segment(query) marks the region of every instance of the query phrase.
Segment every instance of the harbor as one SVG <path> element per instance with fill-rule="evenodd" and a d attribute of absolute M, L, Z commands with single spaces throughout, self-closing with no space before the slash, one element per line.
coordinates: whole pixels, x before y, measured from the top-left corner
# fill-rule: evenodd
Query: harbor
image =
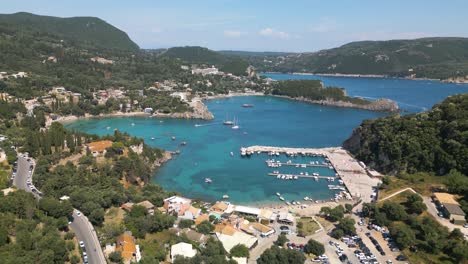
<path fill-rule="evenodd" d="M 366 169 L 365 164 L 353 158 L 347 151 L 340 147 L 324 148 L 294 148 L 266 146 L 252 146 L 240 148 L 241 157 L 247 157 L 254 154 L 267 154 L 271 156 L 279 157 L 283 156 L 290 157 L 323 157 L 328 164 L 307 163 L 293 163 L 292 161 L 282 162 L 272 162 L 267 160 L 267 164 L 281 164 L 277 167 L 286 166 L 301 168 L 315 167 L 318 165 L 335 170 L 335 176 L 326 176 L 315 174 L 311 175 L 304 173 L 280 173 L 279 171 L 269 172 L 267 176 L 276 177 L 279 179 L 296 179 L 303 178 L 313 180 L 324 179 L 328 181 L 337 181 L 342 185 L 328 185 L 329 190 L 340 190 L 339 194 L 335 195 L 335 199 L 330 199 L 337 201 L 337 195 L 356 200 L 362 200 L 367 203 L 372 199 L 373 189 L 378 184 L 380 180 L 369 176 Z"/>

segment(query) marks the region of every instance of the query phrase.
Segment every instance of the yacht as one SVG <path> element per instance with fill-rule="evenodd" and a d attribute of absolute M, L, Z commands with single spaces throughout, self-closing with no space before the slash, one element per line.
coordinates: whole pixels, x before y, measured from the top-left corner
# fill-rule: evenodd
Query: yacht
<path fill-rule="evenodd" d="M 283 198 L 285 197 L 280 196 L 279 199 L 282 201 L 286 200 Z"/>
<path fill-rule="evenodd" d="M 233 121 L 229 120 L 228 119 L 227 114 L 226 117 L 224 121 L 223 120 L 223 125 L 227 125 L 231 126 L 235 123 Z"/>
<path fill-rule="evenodd" d="M 239 129 L 240 128 L 236 121 L 236 120 L 235 118 L 233 124 L 231 128 L 235 130 Z"/>
<path fill-rule="evenodd" d="M 279 192 L 276 192 L 277 197 L 278 196 L 281 196 Z"/>
<path fill-rule="evenodd" d="M 154 141 L 155 139 L 155 137 L 151 137 L 151 140 Z"/>

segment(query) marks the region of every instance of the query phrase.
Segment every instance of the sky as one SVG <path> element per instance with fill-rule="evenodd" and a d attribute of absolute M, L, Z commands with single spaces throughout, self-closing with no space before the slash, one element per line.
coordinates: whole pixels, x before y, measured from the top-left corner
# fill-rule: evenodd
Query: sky
<path fill-rule="evenodd" d="M 353 41 L 372 40 L 407 39 L 426 37 L 445 36 L 468 37 L 468 0 L 462 0 L 290 0 L 286 1 L 282 0 L 171 0 L 165 1 L 151 0 L 1 0 L 0 13 L 30 12 L 37 14 L 63 17 L 80 16 L 96 16 L 124 31 L 142 48 L 167 48 L 177 46 L 203 46 L 215 50 L 277 51 L 298 52 L 310 52 L 339 46 Z"/>

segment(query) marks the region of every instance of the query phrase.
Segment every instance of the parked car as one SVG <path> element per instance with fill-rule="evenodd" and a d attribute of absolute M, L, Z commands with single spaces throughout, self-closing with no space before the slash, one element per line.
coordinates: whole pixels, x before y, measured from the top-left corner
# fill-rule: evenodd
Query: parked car
<path fill-rule="evenodd" d="M 85 247 L 85 245 L 83 241 L 80 241 L 79 244 L 80 247 L 83 248 Z"/>

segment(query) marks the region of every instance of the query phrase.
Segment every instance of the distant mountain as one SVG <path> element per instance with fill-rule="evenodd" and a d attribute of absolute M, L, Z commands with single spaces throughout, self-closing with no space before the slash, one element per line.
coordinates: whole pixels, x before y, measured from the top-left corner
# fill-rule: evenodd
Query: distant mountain
<path fill-rule="evenodd" d="M 225 50 L 222 50 L 217 52 L 227 55 L 232 55 L 244 57 L 267 57 L 271 56 L 275 57 L 280 56 L 285 56 L 294 54 L 296 53 L 288 52 L 270 52 L 266 51 L 262 52 L 248 51 Z"/>
<path fill-rule="evenodd" d="M 56 36 L 68 41 L 72 41 L 85 47 L 96 48 L 114 49 L 119 50 L 139 50 L 139 46 L 131 40 L 126 33 L 98 18 L 94 17 L 79 17 L 63 18 L 48 16 L 42 16 L 23 12 L 12 14 L 0 14 L 0 26 L 16 32 L 20 32 L 27 31 L 40 34 L 47 34 Z"/>
<path fill-rule="evenodd" d="M 250 62 L 259 69 L 264 71 L 297 72 L 355 74 L 370 74 L 406 77 L 415 77 L 445 79 L 451 77 L 468 75 L 468 38 L 424 38 L 412 40 L 366 41 L 349 43 L 340 47 L 311 53 L 300 53 L 275 56 L 266 56 L 262 59 L 252 57 Z"/>
<path fill-rule="evenodd" d="M 187 63 L 192 64 L 199 64 L 214 65 L 220 68 L 220 70 L 237 75 L 246 75 L 246 70 L 249 65 L 248 61 L 238 56 L 233 56 L 214 51 L 207 48 L 195 46 L 186 46 L 184 47 L 176 47 L 170 48 L 163 52 L 160 52 L 160 56 L 178 59 Z"/>

